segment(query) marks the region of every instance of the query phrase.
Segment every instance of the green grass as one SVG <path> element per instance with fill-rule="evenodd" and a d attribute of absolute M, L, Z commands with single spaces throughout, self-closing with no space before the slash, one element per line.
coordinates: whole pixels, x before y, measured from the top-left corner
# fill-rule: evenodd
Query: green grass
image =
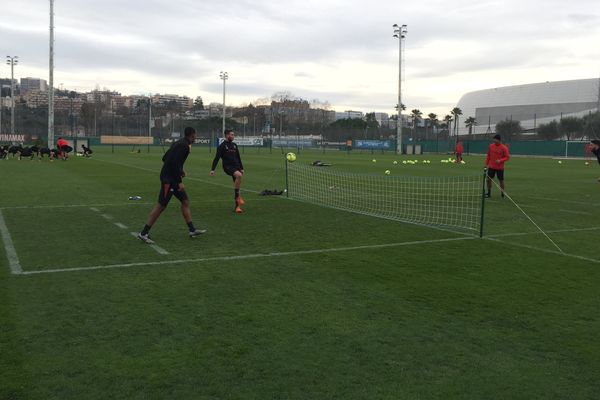
<path fill-rule="evenodd" d="M 11 275 L 4 246 L 0 246 L 0 399 L 449 399 L 596 399 L 600 390 L 600 261 L 595 244 L 600 224 L 594 218 L 600 199 L 597 164 L 586 167 L 583 162 L 517 158 L 509 162 L 506 179 L 509 193 L 545 231 L 559 231 L 549 235 L 569 255 L 560 255 L 513 204 L 496 196 L 486 203 L 486 234 L 502 241 L 473 239 L 343 251 L 246 258 L 242 256 L 458 238 L 460 234 L 333 210 L 279 198 L 263 198 L 246 190 L 247 213 L 233 214 L 231 181 L 221 173 L 213 179 L 207 176 L 212 154 L 205 148 L 194 148 L 186 167 L 195 224 L 209 229 L 208 235 L 189 241 L 175 199 L 152 231 L 153 239 L 171 254 L 162 255 L 135 240 L 128 232 L 140 230 L 157 195 L 161 150 L 132 155 L 125 148 L 99 148 L 93 159 L 74 158 L 68 162 L 0 161 L 3 181 L 0 207 L 24 272 L 47 271 L 36 275 Z M 439 164 L 440 156 L 415 157 L 433 160 L 431 165 L 393 166 L 394 155 L 300 152 L 298 163 L 322 159 L 345 171 L 430 176 L 482 173 L 483 158 L 469 156 L 465 166 Z M 283 188 L 283 162 L 279 151 L 252 150 L 243 153 L 247 174 L 243 187 L 254 191 Z M 173 264 L 146 265 L 123 268 L 53 272 L 48 270 L 162 261 L 191 260 Z M 144 197 L 141 202 L 127 201 L 132 194 Z M 210 260 L 227 255 L 243 258 Z M 119 229 L 113 222 L 125 224 L 129 229 Z"/>

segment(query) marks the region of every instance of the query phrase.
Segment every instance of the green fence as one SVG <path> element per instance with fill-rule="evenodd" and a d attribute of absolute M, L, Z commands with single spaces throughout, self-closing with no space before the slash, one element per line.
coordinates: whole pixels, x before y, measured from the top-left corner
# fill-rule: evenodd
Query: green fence
<path fill-rule="evenodd" d="M 506 143 L 512 155 L 551 156 L 549 157 L 565 156 L 566 141 L 513 141 Z M 428 141 L 418 142 L 422 147 L 424 153 L 451 153 L 454 151 L 455 141 L 451 140 L 449 141 Z M 463 140 L 464 149 L 467 154 L 486 154 L 490 141 L 474 140 L 473 141 Z M 579 156 L 583 157 L 584 153 L 580 154 L 572 154 L 575 156 Z"/>

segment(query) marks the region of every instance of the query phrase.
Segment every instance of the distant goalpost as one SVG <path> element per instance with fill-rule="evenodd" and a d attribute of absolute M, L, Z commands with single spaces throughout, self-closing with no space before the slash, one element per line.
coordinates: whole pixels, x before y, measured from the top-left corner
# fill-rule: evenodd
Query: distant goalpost
<path fill-rule="evenodd" d="M 571 140 L 567 140 L 565 143 L 565 150 L 562 159 L 582 159 L 589 160 L 593 158 L 593 155 L 591 147 L 588 141 L 584 141 L 578 140 L 579 141 Z"/>
<path fill-rule="evenodd" d="M 293 162 L 286 162 L 286 187 L 288 197 L 296 200 L 345 211 L 418 225 L 441 228 L 445 230 L 462 231 L 483 236 L 484 197 L 484 176 L 479 174 L 468 176 L 433 177 L 374 175 L 347 172 L 336 170 L 330 167 L 320 167 Z"/>

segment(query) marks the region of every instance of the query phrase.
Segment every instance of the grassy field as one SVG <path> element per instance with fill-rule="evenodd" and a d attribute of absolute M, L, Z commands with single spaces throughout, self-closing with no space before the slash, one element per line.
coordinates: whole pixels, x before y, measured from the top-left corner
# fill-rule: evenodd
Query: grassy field
<path fill-rule="evenodd" d="M 4 239 L 0 249 L 0 399 L 593 399 L 600 393 L 600 256 L 595 246 L 600 224 L 595 218 L 600 200 L 599 165 L 584 166 L 583 161 L 515 158 L 509 162 L 506 179 L 509 194 L 566 254 L 561 254 L 509 200 L 496 195 L 486 203 L 485 239 L 335 210 L 280 198 L 257 196 L 262 189 L 284 189 L 282 153 L 251 149 L 244 152 L 246 214 L 233 214 L 231 180 L 220 172 L 214 179 L 207 176 L 212 156 L 205 147 L 194 149 L 187 162 L 187 186 L 196 225 L 210 230 L 205 236 L 190 241 L 175 199 L 150 234 L 167 255 L 137 241 L 130 233 L 140 230 L 158 193 L 161 149 L 134 155 L 124 148 L 98 148 L 92 159 L 73 158 L 67 162 L 1 160 L 0 230 Z M 378 154 L 300 152 L 298 162 L 330 161 L 335 169 L 365 173 L 420 176 L 481 174 L 483 158 L 469 156 L 465 166 L 440 164 L 441 156 L 425 155 L 431 165 L 392 165 L 402 157 Z M 127 200 L 133 194 L 144 198 L 139 202 Z"/>

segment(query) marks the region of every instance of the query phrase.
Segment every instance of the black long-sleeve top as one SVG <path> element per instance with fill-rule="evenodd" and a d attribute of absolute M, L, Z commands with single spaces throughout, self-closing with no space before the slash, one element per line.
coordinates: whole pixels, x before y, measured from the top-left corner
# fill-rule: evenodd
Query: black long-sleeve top
<path fill-rule="evenodd" d="M 219 146 L 212 164 L 211 170 L 214 171 L 220 159 L 222 159 L 223 168 L 232 167 L 242 170 L 244 169 L 243 165 L 237 145 L 233 142 L 231 142 L 226 140 L 219 145 Z"/>
<path fill-rule="evenodd" d="M 169 150 L 164 155 L 162 159 L 163 165 L 160 175 L 161 181 L 176 184 L 180 183 L 184 174 L 183 166 L 190 152 L 190 144 L 187 139 L 183 138 L 173 143 Z"/>
<path fill-rule="evenodd" d="M 592 150 L 593 154 L 597 157 L 598 162 L 600 165 L 600 147 Z"/>

